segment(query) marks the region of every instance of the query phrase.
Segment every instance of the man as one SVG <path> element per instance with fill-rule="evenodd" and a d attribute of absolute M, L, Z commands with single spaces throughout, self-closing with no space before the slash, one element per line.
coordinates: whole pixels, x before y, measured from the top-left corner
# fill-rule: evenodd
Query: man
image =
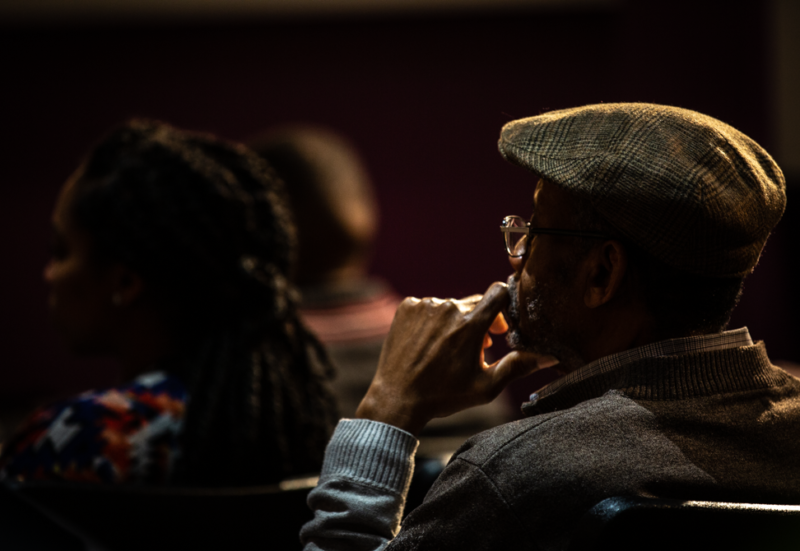
<path fill-rule="evenodd" d="M 767 238 L 785 207 L 785 182 L 777 165 L 754 141 L 715 119 L 688 110 L 647 104 L 607 104 L 559 111 L 510 123 L 502 131 L 499 147 L 504 157 L 535 174 L 534 211 L 529 226 L 510 216 L 502 225 L 514 273 L 507 285 L 494 284 L 480 300 L 452 301 L 407 299 L 399 308 L 373 382 L 354 419 L 341 421 L 328 448 L 320 484 L 308 500 L 316 515 L 300 534 L 309 549 L 374 549 L 391 539 L 389 549 L 564 549 L 576 520 L 597 502 L 614 495 L 779 503 L 800 503 L 800 478 L 794 465 L 800 449 L 800 381 L 770 365 L 763 342 L 753 344 L 746 329 L 724 331 L 745 277 L 754 268 Z M 526 418 L 474 436 L 457 452 L 424 501 L 397 529 L 417 433 L 427 420 L 491 398 L 511 379 L 553 362 L 567 375 L 522 405 Z M 504 324 L 497 314 L 505 310 L 511 326 L 508 339 L 515 350 L 492 366 L 481 365 L 486 332 L 502 332 Z"/>

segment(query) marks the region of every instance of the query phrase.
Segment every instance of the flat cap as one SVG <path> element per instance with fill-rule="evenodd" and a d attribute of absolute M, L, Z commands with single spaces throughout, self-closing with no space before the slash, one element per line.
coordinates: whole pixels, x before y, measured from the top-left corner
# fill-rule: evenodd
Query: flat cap
<path fill-rule="evenodd" d="M 687 272 L 716 277 L 745 276 L 754 268 L 769 234 L 782 216 L 786 201 L 784 176 L 770 155 L 754 141 L 734 128 L 711 117 L 687 109 L 643 103 L 618 103 L 593 105 L 557 111 L 510 122 L 502 128 L 498 149 L 506 159 L 589 201 L 599 214 L 624 237 L 667 264 Z"/>

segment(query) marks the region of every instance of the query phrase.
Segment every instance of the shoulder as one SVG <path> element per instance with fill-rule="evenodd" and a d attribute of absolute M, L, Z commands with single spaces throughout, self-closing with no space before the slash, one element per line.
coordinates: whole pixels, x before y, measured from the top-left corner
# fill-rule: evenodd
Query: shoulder
<path fill-rule="evenodd" d="M 112 389 L 116 396 L 123 397 L 124 407 L 135 411 L 144 417 L 149 419 L 161 415 L 169 415 L 175 417 L 182 417 L 185 413 L 185 409 L 188 398 L 188 393 L 186 387 L 180 379 L 162 372 L 153 372 L 141 376 L 130 383 L 117 389 Z"/>
<path fill-rule="evenodd" d="M 427 495 L 423 503 L 407 517 L 394 548 L 414 547 L 407 544 L 445 532 L 448 548 L 473 547 L 476 540 L 484 543 L 483 548 L 510 549 L 559 548 L 571 522 L 595 503 L 596 492 L 585 486 L 591 483 L 596 466 L 587 467 L 586 458 L 595 454 L 609 432 L 616 439 L 614 427 L 622 424 L 624 419 L 642 416 L 635 404 L 621 395 L 613 394 L 584 402 L 575 407 L 502 425 L 473 437 L 458 450 Z"/>
<path fill-rule="evenodd" d="M 578 448 L 591 448 L 598 445 L 606 449 L 610 443 L 623 444 L 629 442 L 633 427 L 647 430 L 656 428 L 653 415 L 633 401 L 617 391 L 611 391 L 600 397 L 585 401 L 571 408 L 534 416 L 502 425 L 481 433 L 468 440 L 455 454 L 458 458 L 480 467 L 484 467 L 507 456 L 525 458 L 545 459 L 557 453 Z"/>
<path fill-rule="evenodd" d="M 506 523 L 507 531 L 517 533 L 520 541 L 536 541 L 543 547 L 558 548 L 573 522 L 600 500 L 611 495 L 628 495 L 637 493 L 655 479 L 705 480 L 706 475 L 690 464 L 675 446 L 659 432 L 656 418 L 640 405 L 615 390 L 603 396 L 583 402 L 572 408 L 532 417 L 500 426 L 473 437 L 458 450 L 427 496 L 416 517 L 428 518 L 434 512 L 440 515 L 443 505 L 473 508 L 475 518 L 491 517 Z"/>
<path fill-rule="evenodd" d="M 501 426 L 472 438 L 454 455 L 454 460 L 467 463 L 491 480 L 509 503 L 523 503 L 546 494 L 553 499 L 552 506 L 562 503 L 568 506 L 572 496 L 582 496 L 588 503 L 603 496 L 635 493 L 652 481 L 671 479 L 704 481 L 708 476 L 696 468 L 673 442 L 662 433 L 658 418 L 645 407 L 617 391 L 611 391 L 600 397 L 583 402 L 572 408 L 535 416 Z"/>

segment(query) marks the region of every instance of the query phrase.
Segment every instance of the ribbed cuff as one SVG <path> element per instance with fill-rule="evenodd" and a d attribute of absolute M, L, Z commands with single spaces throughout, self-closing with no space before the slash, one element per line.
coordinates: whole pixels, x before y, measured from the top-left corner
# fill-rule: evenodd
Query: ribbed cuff
<path fill-rule="evenodd" d="M 343 477 L 378 486 L 399 494 L 405 494 L 413 472 L 413 459 L 419 442 L 410 434 L 398 428 L 380 422 L 362 419 L 341 419 L 338 424 L 325 453 L 325 459 L 320 477 Z"/>

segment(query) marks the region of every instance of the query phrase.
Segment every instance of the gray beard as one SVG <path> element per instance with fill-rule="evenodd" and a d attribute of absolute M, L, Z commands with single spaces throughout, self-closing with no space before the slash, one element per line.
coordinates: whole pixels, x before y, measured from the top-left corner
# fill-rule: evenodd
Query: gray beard
<path fill-rule="evenodd" d="M 526 302 L 525 307 L 531 334 L 524 334 L 520 327 L 520 307 L 516 275 L 511 275 L 507 281 L 510 303 L 507 312 L 507 319 L 509 327 L 506 338 L 508 346 L 513 350 L 526 351 L 544 355 L 552 355 L 560 361 L 559 368 L 573 369 L 585 363 L 571 343 L 575 341 L 574 332 L 563 325 L 564 318 L 558 314 L 564 310 L 566 287 L 554 286 L 537 283 Z"/>

